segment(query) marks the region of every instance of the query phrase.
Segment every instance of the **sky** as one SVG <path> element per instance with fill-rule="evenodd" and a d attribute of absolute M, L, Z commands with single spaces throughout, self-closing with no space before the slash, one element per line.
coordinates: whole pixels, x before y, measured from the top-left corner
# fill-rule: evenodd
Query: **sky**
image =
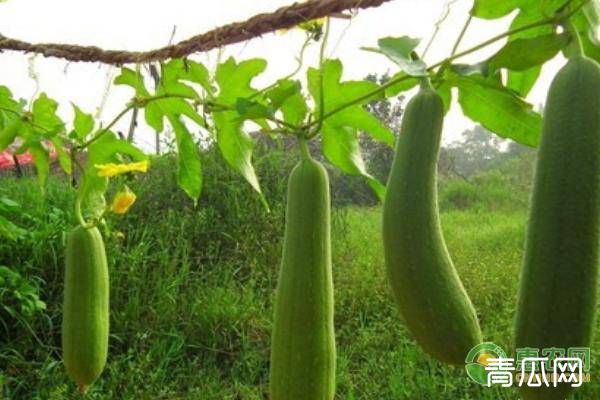
<path fill-rule="evenodd" d="M 98 46 L 106 49 L 147 50 L 167 45 L 175 27 L 174 42 L 179 41 L 230 22 L 242 21 L 258 13 L 271 11 L 290 4 L 292 0 L 230 0 L 208 1 L 107 0 L 99 1 L 61 0 L 10 0 L 0 4 L 0 34 L 32 42 L 50 42 Z M 450 11 L 424 60 L 431 64 L 448 56 L 472 6 L 472 0 L 394 0 L 376 8 L 361 10 L 351 20 L 333 19 L 326 57 L 342 59 L 344 67 L 343 79 L 361 79 L 370 73 L 394 73 L 398 70 L 393 63 L 380 55 L 360 50 L 364 46 L 375 46 L 378 38 L 389 36 L 408 36 L 423 39 L 418 50 L 423 49 L 434 31 L 435 25 L 450 2 Z M 108 81 L 119 72 L 116 68 L 96 63 L 70 63 L 64 60 L 5 51 L 0 54 L 0 85 L 7 85 L 16 97 L 30 99 L 38 93 L 44 92 L 59 102 L 59 114 L 68 121 L 72 120 L 72 102 L 91 113 L 96 113 L 103 100 Z M 260 57 L 268 61 L 267 71 L 255 80 L 257 86 L 268 84 L 294 70 L 298 53 L 305 35 L 297 29 L 267 35 L 244 43 L 227 46 L 222 51 L 221 58 L 233 56 L 237 59 Z M 490 21 L 473 19 L 458 50 L 468 48 L 507 29 L 514 14 L 501 19 Z M 127 88 L 112 86 L 99 115 L 106 124 L 121 110 L 133 93 Z M 460 133 L 474 125 L 462 114 L 459 106 L 455 103 L 446 117 L 443 140 L 447 143 L 460 138 Z M 527 98 L 533 105 L 541 105 L 552 77 L 564 62 L 560 56 L 546 65 L 538 82 Z M 459 62 L 476 62 L 490 56 L 501 47 L 503 42 L 460 59 Z M 153 142 L 153 132 L 141 124 L 136 133 L 140 146 L 149 147 Z M 217 50 L 189 57 L 213 68 L 218 57 Z M 312 45 L 305 55 L 305 66 L 315 65 L 318 60 L 318 45 Z M 124 118 L 116 128 L 126 131 L 130 119 Z"/>

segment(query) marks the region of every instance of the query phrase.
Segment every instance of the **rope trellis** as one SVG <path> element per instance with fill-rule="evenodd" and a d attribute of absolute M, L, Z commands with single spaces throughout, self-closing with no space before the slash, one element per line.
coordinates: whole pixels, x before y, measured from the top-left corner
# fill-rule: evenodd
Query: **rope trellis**
<path fill-rule="evenodd" d="M 249 40 L 277 30 L 290 28 L 304 22 L 338 13 L 352 9 L 364 9 L 378 6 L 392 0 L 310 0 L 281 8 L 271 13 L 258 14 L 243 22 L 232 23 L 192 37 L 175 44 L 144 52 L 132 51 L 107 50 L 94 46 L 85 46 L 50 43 L 30 43 L 0 35 L 0 50 L 9 50 L 40 54 L 46 57 L 60 58 L 76 62 L 99 62 L 107 64 L 118 65 L 130 63 L 142 63 L 184 57 L 197 52 L 205 52 L 222 46 Z"/>

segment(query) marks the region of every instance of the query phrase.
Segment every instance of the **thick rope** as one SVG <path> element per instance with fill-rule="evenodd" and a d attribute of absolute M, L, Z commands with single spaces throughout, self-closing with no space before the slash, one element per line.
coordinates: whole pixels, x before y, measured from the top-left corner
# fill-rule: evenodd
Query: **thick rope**
<path fill-rule="evenodd" d="M 30 43 L 16 39 L 8 38 L 0 35 L 0 50 L 9 50 L 40 54 L 46 57 L 62 58 L 73 62 L 101 62 L 106 64 L 119 65 L 130 63 L 140 63 L 184 57 L 197 52 L 203 52 L 223 46 L 248 40 L 277 30 L 290 28 L 304 22 L 342 12 L 351 9 L 376 7 L 391 0 L 311 0 L 281 8 L 271 13 L 258 14 L 243 22 L 232 23 L 192 37 L 176 44 L 153 50 L 141 52 L 135 51 L 104 50 L 95 46 L 85 46 L 50 43 Z"/>

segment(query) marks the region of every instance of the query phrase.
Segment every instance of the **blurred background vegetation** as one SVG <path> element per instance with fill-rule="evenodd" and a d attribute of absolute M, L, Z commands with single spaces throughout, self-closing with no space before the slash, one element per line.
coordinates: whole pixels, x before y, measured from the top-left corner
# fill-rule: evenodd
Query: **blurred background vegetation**
<path fill-rule="evenodd" d="M 287 141 L 258 140 L 254 161 L 271 209 L 268 213 L 243 179 L 228 168 L 210 142 L 203 145 L 204 190 L 196 208 L 177 186 L 172 153 L 154 158 L 149 173 L 124 178 L 139 199 L 125 217 L 111 217 L 103 227 L 111 275 L 111 333 L 108 367 L 89 393 L 89 399 L 266 399 L 272 303 L 279 265 L 284 222 L 286 177 L 296 161 Z M 338 353 L 338 399 L 517 399 L 516 390 L 481 388 L 469 380 L 462 369 L 442 366 L 420 350 L 402 324 L 387 287 L 382 257 L 379 203 L 363 180 L 330 169 L 333 204 L 333 255 Z M 31 171 L 25 170 L 21 179 L 8 170 L 0 178 L 0 216 L 3 228 L 0 244 L 0 399 L 72 399 L 79 398 L 64 372 L 60 356 L 60 331 L 62 292 L 64 233 L 74 224 L 71 211 L 73 192 L 69 178 L 53 174 L 42 198 Z M 439 204 L 448 247 L 466 287 L 478 311 L 485 337 L 510 350 L 518 273 L 520 267 L 535 150 L 499 140 L 480 127 L 464 132 L 460 141 L 447 144 L 441 151 L 439 166 Z M 361 143 L 369 170 L 385 182 L 394 151 L 362 135 Z M 371 110 L 398 132 L 404 98 L 370 104 Z M 574 398 L 589 399 L 600 390 L 597 381 L 586 385 Z M 592 353 L 593 371 L 600 369 L 597 339 Z"/>

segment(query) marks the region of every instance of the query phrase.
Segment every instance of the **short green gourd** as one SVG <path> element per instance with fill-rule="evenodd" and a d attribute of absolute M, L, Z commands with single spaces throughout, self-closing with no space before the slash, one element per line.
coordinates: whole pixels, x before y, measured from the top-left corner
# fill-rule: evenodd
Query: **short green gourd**
<path fill-rule="evenodd" d="M 283 256 L 275 300 L 274 323 L 272 337 L 270 376 L 270 400 L 332 400 L 335 392 L 335 344 L 333 318 L 333 293 L 330 236 L 330 192 L 327 172 L 321 164 L 310 157 L 305 148 L 305 156 L 292 170 L 288 183 L 287 205 Z"/>
<path fill-rule="evenodd" d="M 572 347 L 590 347 L 596 310 L 600 234 L 600 68 L 596 62 L 583 56 L 574 56 L 556 75 L 549 90 L 545 110 L 531 205 L 523 268 L 521 272 L 519 298 L 517 308 L 515 340 L 516 348 L 531 347 L 540 349 L 554 347 L 566 349 Z M 524 400 L 564 400 L 571 389 L 569 385 L 560 384 L 557 388 L 520 388 Z"/>
<path fill-rule="evenodd" d="M 104 368 L 107 357 L 109 330 L 109 283 L 107 262 L 103 240 L 100 232 L 96 227 L 86 228 L 80 226 L 73 229 L 68 235 L 67 241 L 62 330 L 62 341 L 63 359 L 68 375 L 77 385 L 81 392 L 85 392 L 90 385 L 98 378 Z"/>
<path fill-rule="evenodd" d="M 383 240 L 386 268 L 396 302 L 408 328 L 418 343 L 426 352 L 445 363 L 463 365 L 470 349 L 483 341 L 476 313 L 453 265 L 445 244 L 440 225 L 437 202 L 437 165 L 444 113 L 442 99 L 426 82 L 407 105 L 396 147 L 396 154 L 391 168 L 383 210 Z"/>

